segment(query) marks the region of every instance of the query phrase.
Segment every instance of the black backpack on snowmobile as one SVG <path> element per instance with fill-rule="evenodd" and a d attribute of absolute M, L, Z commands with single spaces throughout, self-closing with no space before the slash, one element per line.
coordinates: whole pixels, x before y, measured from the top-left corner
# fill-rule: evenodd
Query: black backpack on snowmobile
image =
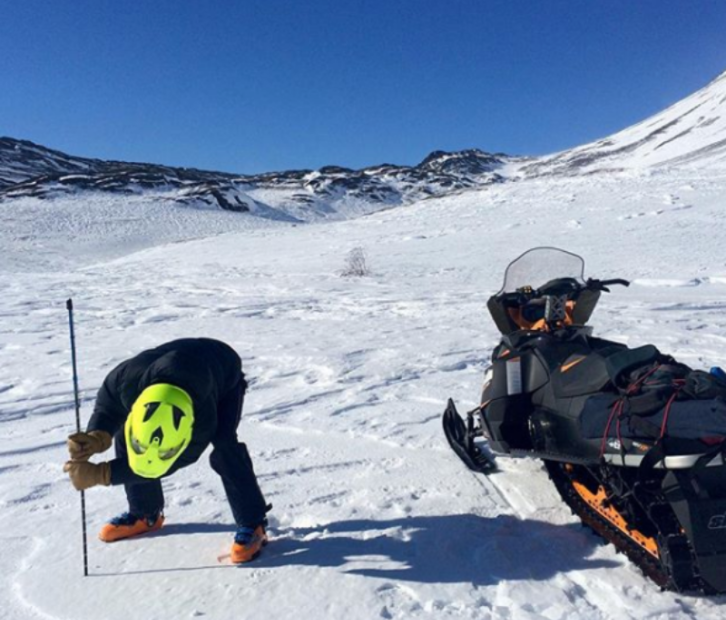
<path fill-rule="evenodd" d="M 502 336 L 487 373 L 481 403 L 462 420 L 451 399 L 443 417 L 444 429 L 449 443 L 469 468 L 487 473 L 495 468 L 493 454 L 541 458 L 561 497 L 585 523 L 623 552 L 662 588 L 726 593 L 726 380 L 717 374 L 695 371 L 648 345 L 634 348 L 592 336 L 592 330 L 586 324 L 602 292 L 614 284 L 629 284 L 623 280 L 585 280 L 583 258 L 554 248 L 533 248 L 508 265 L 503 289 L 489 299 L 488 308 Z"/>

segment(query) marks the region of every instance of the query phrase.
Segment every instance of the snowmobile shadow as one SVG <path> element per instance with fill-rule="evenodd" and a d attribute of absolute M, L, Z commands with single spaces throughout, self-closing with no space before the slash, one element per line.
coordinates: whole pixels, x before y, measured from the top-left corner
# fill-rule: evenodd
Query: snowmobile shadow
<path fill-rule="evenodd" d="M 559 525 L 533 520 L 523 520 L 510 515 L 502 515 L 490 518 L 466 514 L 462 515 L 414 517 L 382 521 L 372 520 L 354 520 L 337 522 L 316 528 L 292 528 L 279 532 L 282 537 L 275 537 L 255 565 L 268 567 L 298 565 L 328 567 L 345 567 L 347 573 L 380 578 L 425 583 L 471 583 L 475 585 L 491 585 L 503 580 L 548 580 L 558 573 L 620 566 L 623 562 L 588 558 L 601 543 L 598 538 L 578 524 Z"/>

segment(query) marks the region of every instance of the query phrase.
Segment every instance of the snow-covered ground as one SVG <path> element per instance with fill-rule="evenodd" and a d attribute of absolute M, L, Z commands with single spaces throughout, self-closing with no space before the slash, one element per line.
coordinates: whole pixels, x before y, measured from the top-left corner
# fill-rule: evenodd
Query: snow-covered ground
<path fill-rule="evenodd" d="M 587 174 L 595 171 L 641 169 L 651 166 L 669 166 L 690 167 L 694 170 L 710 169 L 723 171 L 726 164 L 726 71 L 698 91 L 643 121 L 605 138 L 569 150 L 536 160 L 531 166 L 532 172 L 555 171 L 567 173 L 579 172 Z"/>
<path fill-rule="evenodd" d="M 726 179 L 722 173 L 659 171 L 523 181 L 401 207 L 359 219 L 320 225 L 251 222 L 249 215 L 176 210 L 171 219 L 164 204 L 108 198 L 102 207 L 76 199 L 24 204 L 25 222 L 5 220 L 0 235 L 0 333 L 0 618 L 89 619 L 247 618 L 372 619 L 378 618 L 561 619 L 723 619 L 726 597 L 704 598 L 661 592 L 627 561 L 576 522 L 558 500 L 539 463 L 500 459 L 500 471 L 488 478 L 470 473 L 446 446 L 439 418 L 450 395 L 464 408 L 476 405 L 484 368 L 498 335 L 484 308 L 487 297 L 499 288 L 506 263 L 535 245 L 555 245 L 584 255 L 589 276 L 630 278 L 635 284 L 604 296 L 592 319 L 598 334 L 635 345 L 650 342 L 697 368 L 726 363 Z M 80 501 L 61 468 L 66 456 L 65 437 L 75 428 L 65 299 L 74 298 L 84 421 L 105 374 L 118 362 L 143 349 L 177 337 L 206 335 L 227 341 L 241 354 L 251 385 L 240 433 L 250 448 L 266 498 L 273 503 L 270 544 L 257 562 L 238 568 L 216 561 L 231 545 L 233 524 L 220 482 L 205 459 L 165 481 L 167 525 L 156 535 L 106 546 L 94 537 L 102 522 L 126 508 L 121 487 L 88 491 L 90 577 L 82 577 Z M 348 250 L 363 246 L 373 275 L 356 280 L 339 277 Z M 143 230 L 127 221 L 131 217 L 145 218 Z"/>

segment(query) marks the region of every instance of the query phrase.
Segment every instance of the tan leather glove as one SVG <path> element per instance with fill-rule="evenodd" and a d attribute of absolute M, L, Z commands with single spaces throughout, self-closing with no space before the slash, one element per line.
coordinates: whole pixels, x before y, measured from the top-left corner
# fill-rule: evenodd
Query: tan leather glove
<path fill-rule="evenodd" d="M 86 461 L 94 454 L 104 452 L 111 446 L 112 438 L 110 434 L 104 431 L 98 430 L 89 432 L 78 432 L 73 434 L 68 437 L 67 444 L 71 459 L 75 461 Z"/>
<path fill-rule="evenodd" d="M 76 490 L 82 491 L 97 485 L 101 485 L 106 486 L 110 485 L 111 472 L 109 463 L 107 462 L 96 464 L 85 461 L 67 461 L 63 467 L 63 471 L 69 474 L 72 483 Z"/>

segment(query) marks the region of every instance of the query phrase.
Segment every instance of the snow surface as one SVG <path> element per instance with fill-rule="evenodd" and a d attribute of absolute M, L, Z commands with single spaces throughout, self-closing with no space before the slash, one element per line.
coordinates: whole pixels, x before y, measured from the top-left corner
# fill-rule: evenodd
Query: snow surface
<path fill-rule="evenodd" d="M 529 172 L 571 172 L 577 170 L 583 173 L 607 170 L 640 169 L 655 166 L 703 169 L 707 168 L 723 170 L 726 165 L 726 71 L 703 88 L 659 113 L 606 138 L 536 161 Z"/>
<path fill-rule="evenodd" d="M 449 395 L 465 410 L 476 405 L 485 366 L 498 335 L 484 308 L 487 297 L 499 288 L 507 262 L 536 244 L 559 246 L 584 255 L 589 276 L 631 278 L 635 284 L 603 298 L 592 319 L 598 334 L 634 345 L 650 343 L 702 369 L 726 361 L 726 235 L 723 174 L 674 170 L 521 181 L 401 207 L 350 221 L 301 226 L 257 220 L 248 215 L 185 210 L 151 198 L 117 197 L 12 203 L 0 232 L 0 333 L 0 617 L 13 619 L 244 618 L 373 619 L 377 618 L 560 619 L 722 619 L 726 610 L 726 598 L 664 594 L 624 558 L 579 524 L 560 503 L 539 462 L 499 459 L 501 471 L 488 478 L 470 473 L 447 447 L 439 419 Z M 216 561 L 231 545 L 233 525 L 223 489 L 205 458 L 165 481 L 167 525 L 157 534 L 107 546 L 94 537 L 106 519 L 126 509 L 121 487 L 87 491 L 90 577 L 82 577 L 80 500 L 60 468 L 66 457 L 65 438 L 75 428 L 65 299 L 75 301 L 83 421 L 88 420 L 96 390 L 112 366 L 143 349 L 177 337 L 206 335 L 227 341 L 241 354 L 251 385 L 239 434 L 249 445 L 264 492 L 271 503 L 271 542 L 257 562 L 238 568 Z M 348 250 L 364 247 L 373 276 L 356 279 L 340 278 Z"/>

